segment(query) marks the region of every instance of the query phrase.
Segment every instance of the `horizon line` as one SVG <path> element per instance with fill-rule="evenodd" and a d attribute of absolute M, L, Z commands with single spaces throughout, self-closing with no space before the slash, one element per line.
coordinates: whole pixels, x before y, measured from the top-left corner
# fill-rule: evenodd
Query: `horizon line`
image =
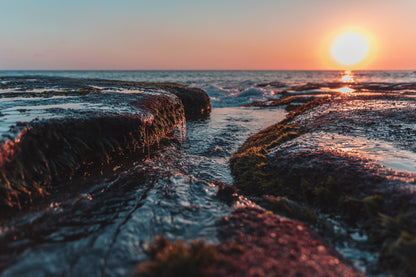
<path fill-rule="evenodd" d="M 0 72 L 11 71 L 348 71 L 406 71 L 416 71 L 416 67 L 415 69 L 0 69 Z"/>

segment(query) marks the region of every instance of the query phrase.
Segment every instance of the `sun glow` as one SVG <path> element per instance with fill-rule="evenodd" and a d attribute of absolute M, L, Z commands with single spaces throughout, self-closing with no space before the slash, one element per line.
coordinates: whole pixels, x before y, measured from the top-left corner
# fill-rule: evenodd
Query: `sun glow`
<path fill-rule="evenodd" d="M 329 69 L 336 70 L 364 70 L 371 67 L 373 63 L 377 60 L 380 53 L 380 42 L 375 30 L 365 24 L 355 25 L 342 24 L 337 26 L 329 26 L 327 31 L 325 31 L 326 35 L 322 35 L 321 43 L 317 52 L 322 63 L 322 65 Z"/>
<path fill-rule="evenodd" d="M 367 55 L 369 51 L 369 43 L 367 39 L 361 34 L 356 32 L 347 32 L 337 37 L 333 42 L 331 48 L 331 54 L 334 59 L 339 63 L 346 66 L 351 66 L 356 64 L 362 61 Z"/>

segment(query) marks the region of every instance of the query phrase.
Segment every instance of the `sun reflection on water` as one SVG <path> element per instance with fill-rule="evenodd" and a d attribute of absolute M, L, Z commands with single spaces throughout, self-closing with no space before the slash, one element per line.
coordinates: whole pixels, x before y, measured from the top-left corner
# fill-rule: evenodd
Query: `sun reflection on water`
<path fill-rule="evenodd" d="M 353 83 L 354 81 L 353 75 L 351 71 L 347 70 L 344 73 L 343 78 L 342 76 L 342 81 L 345 83 Z"/>
<path fill-rule="evenodd" d="M 347 94 L 347 93 L 351 93 L 355 91 L 355 90 L 346 86 L 335 90 L 336 91 Z"/>
<path fill-rule="evenodd" d="M 344 73 L 344 74 L 341 79 L 343 83 L 353 83 L 355 82 L 353 76 L 352 72 L 348 70 L 347 69 Z M 346 94 L 356 91 L 348 86 L 344 86 L 344 87 L 339 88 L 334 91 L 340 92 Z"/>

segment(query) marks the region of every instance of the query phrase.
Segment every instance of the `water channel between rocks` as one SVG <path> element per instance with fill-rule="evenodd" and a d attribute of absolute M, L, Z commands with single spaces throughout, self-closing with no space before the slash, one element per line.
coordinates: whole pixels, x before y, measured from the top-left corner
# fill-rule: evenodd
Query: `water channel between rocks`
<path fill-rule="evenodd" d="M 2 276 L 126 276 L 138 262 L 146 258 L 145 250 L 147 245 L 156 235 L 163 234 L 170 239 L 203 239 L 209 243 L 218 243 L 216 223 L 218 219 L 230 213 L 232 209 L 239 205 L 253 205 L 243 197 L 232 208 L 215 197 L 217 188 L 213 182 L 220 181 L 231 184 L 233 182 L 229 168 L 229 158 L 250 135 L 283 119 L 287 113 L 283 109 L 277 108 L 264 109 L 254 108 L 231 107 L 227 108 L 214 108 L 209 119 L 205 120 L 187 122 L 187 138 L 181 146 L 169 146 L 157 152 L 150 158 L 143 162 L 138 162 L 129 168 L 115 167 L 113 173 L 88 180 L 90 189 L 74 195 L 67 201 L 52 201 L 49 206 L 43 210 L 17 217 L 1 227 L 1 260 Z M 5 239 L 11 235 L 16 239 Z"/>

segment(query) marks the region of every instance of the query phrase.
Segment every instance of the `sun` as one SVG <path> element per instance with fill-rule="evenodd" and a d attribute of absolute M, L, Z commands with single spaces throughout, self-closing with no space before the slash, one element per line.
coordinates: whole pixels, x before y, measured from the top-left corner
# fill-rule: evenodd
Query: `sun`
<path fill-rule="evenodd" d="M 340 35 L 332 42 L 331 51 L 331 55 L 336 61 L 342 65 L 347 66 L 351 66 L 356 64 L 362 61 L 368 55 L 369 49 L 369 42 L 364 35 L 357 32 L 347 32 Z"/>

